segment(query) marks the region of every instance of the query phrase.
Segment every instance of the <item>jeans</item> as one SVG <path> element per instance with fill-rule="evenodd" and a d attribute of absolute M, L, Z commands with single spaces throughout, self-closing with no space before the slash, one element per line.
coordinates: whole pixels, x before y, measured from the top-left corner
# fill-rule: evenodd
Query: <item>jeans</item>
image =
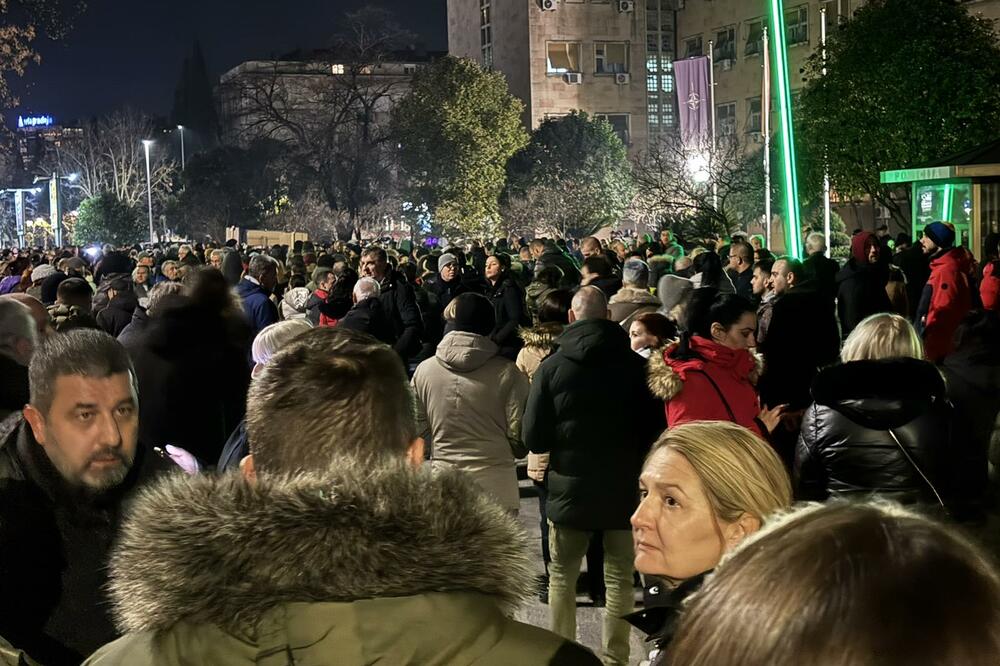
<path fill-rule="evenodd" d="M 632 611 L 634 606 L 633 577 L 634 548 L 631 530 L 607 530 L 603 532 L 604 558 L 604 578 L 607 590 L 607 596 L 602 635 L 602 660 L 605 664 L 624 665 L 628 664 L 630 625 L 620 618 Z M 588 550 L 592 532 L 557 525 L 549 521 L 549 541 L 551 560 L 549 567 L 549 603 L 551 614 L 551 630 L 569 640 L 576 641 L 576 583 L 582 560 Z"/>

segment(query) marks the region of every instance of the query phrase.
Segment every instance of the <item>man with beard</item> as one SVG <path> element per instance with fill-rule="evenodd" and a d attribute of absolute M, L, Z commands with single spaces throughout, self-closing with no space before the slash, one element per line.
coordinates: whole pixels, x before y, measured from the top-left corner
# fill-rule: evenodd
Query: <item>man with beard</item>
<path fill-rule="evenodd" d="M 0 635 L 39 662 L 49 665 L 75 664 L 116 634 L 104 594 L 109 551 L 121 517 L 123 502 L 150 470 L 162 461 L 141 454 L 137 446 L 138 402 L 134 372 L 125 349 L 104 331 L 78 329 L 52 337 L 34 353 L 29 367 L 30 403 L 0 423 L 0 595 L 5 600 L 0 609 Z"/>

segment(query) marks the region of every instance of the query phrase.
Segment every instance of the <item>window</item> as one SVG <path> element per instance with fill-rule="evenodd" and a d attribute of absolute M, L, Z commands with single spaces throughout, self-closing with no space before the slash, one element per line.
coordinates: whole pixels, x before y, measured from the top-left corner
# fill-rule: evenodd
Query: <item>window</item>
<path fill-rule="evenodd" d="M 697 36 L 685 39 L 685 58 L 703 55 L 703 43 L 702 36 Z"/>
<path fill-rule="evenodd" d="M 482 61 L 483 66 L 488 69 L 492 69 L 493 63 L 492 32 L 492 15 L 491 0 L 480 0 L 481 47 Z"/>
<path fill-rule="evenodd" d="M 851 16 L 849 0 L 826 0 L 821 4 L 826 8 L 827 22 L 828 30 L 832 31 L 837 29 L 839 25 L 847 21 Z"/>
<path fill-rule="evenodd" d="M 616 134 L 625 146 L 629 145 L 629 114 L 595 114 L 595 117 L 604 119 L 609 123 Z"/>
<path fill-rule="evenodd" d="M 736 105 L 734 101 L 733 103 L 720 104 L 716 108 L 717 135 L 721 137 L 734 136 L 736 132 Z"/>
<path fill-rule="evenodd" d="M 722 60 L 735 60 L 736 49 L 735 48 L 735 27 L 727 27 L 719 30 L 716 35 L 716 41 L 714 45 L 714 49 L 713 57 L 716 63 Z"/>
<path fill-rule="evenodd" d="M 628 47 L 627 43 L 621 42 L 599 42 L 595 44 L 595 74 L 606 74 L 625 73 L 629 71 L 628 62 Z"/>
<path fill-rule="evenodd" d="M 801 44 L 808 43 L 809 39 L 808 12 L 808 6 L 801 6 L 785 12 L 786 34 L 786 40 L 789 45 Z"/>
<path fill-rule="evenodd" d="M 547 45 L 547 74 L 554 75 L 558 75 L 570 72 L 580 72 L 581 48 L 580 42 L 549 42 Z"/>
<path fill-rule="evenodd" d="M 747 23 L 747 39 L 744 51 L 745 56 L 761 55 L 763 48 L 763 35 L 764 23 L 763 19 L 759 19 Z"/>
<path fill-rule="evenodd" d="M 341 75 L 345 74 L 345 66 L 342 64 L 332 64 L 331 67 L 331 73 L 334 75 Z"/>
<path fill-rule="evenodd" d="M 762 109 L 760 97 L 756 97 L 747 99 L 747 104 L 748 110 L 746 124 L 746 133 L 751 134 L 762 132 Z"/>

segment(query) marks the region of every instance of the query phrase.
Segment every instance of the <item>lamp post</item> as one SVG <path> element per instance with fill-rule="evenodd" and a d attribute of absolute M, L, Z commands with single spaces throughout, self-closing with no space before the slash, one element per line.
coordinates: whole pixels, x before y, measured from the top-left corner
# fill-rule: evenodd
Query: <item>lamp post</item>
<path fill-rule="evenodd" d="M 150 159 L 150 149 L 153 143 L 153 140 L 143 140 L 145 159 L 147 182 L 148 221 L 149 225 L 150 243 L 152 244 L 156 242 L 152 211 L 151 188 Z"/>
<path fill-rule="evenodd" d="M 182 172 L 185 168 L 185 148 L 184 129 L 184 125 L 178 125 L 177 128 L 180 134 L 181 163 Z"/>
<path fill-rule="evenodd" d="M 2 190 L 1 194 L 13 193 L 15 198 L 15 215 L 17 240 L 19 248 L 25 248 L 26 242 L 25 234 L 24 197 L 24 193 L 36 194 L 40 192 L 40 188 L 11 188 Z"/>

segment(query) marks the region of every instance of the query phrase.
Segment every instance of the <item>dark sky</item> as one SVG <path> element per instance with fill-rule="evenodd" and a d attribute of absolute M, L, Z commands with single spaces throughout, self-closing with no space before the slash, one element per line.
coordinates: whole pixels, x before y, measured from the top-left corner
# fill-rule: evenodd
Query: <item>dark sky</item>
<path fill-rule="evenodd" d="M 184 57 L 196 37 L 200 39 L 212 79 L 240 62 L 283 54 L 298 48 L 320 48 L 327 45 L 343 13 L 371 3 L 355 0 L 88 0 L 88 10 L 75 22 L 75 28 L 64 41 L 41 43 L 42 63 L 29 69 L 23 80 L 12 82 L 21 99 L 21 106 L 10 114 L 51 115 L 59 122 L 100 114 L 128 104 L 153 114 L 168 114 Z M 395 12 L 399 23 L 417 35 L 418 41 L 429 50 L 446 50 L 446 0 L 383 0 L 377 4 Z"/>

